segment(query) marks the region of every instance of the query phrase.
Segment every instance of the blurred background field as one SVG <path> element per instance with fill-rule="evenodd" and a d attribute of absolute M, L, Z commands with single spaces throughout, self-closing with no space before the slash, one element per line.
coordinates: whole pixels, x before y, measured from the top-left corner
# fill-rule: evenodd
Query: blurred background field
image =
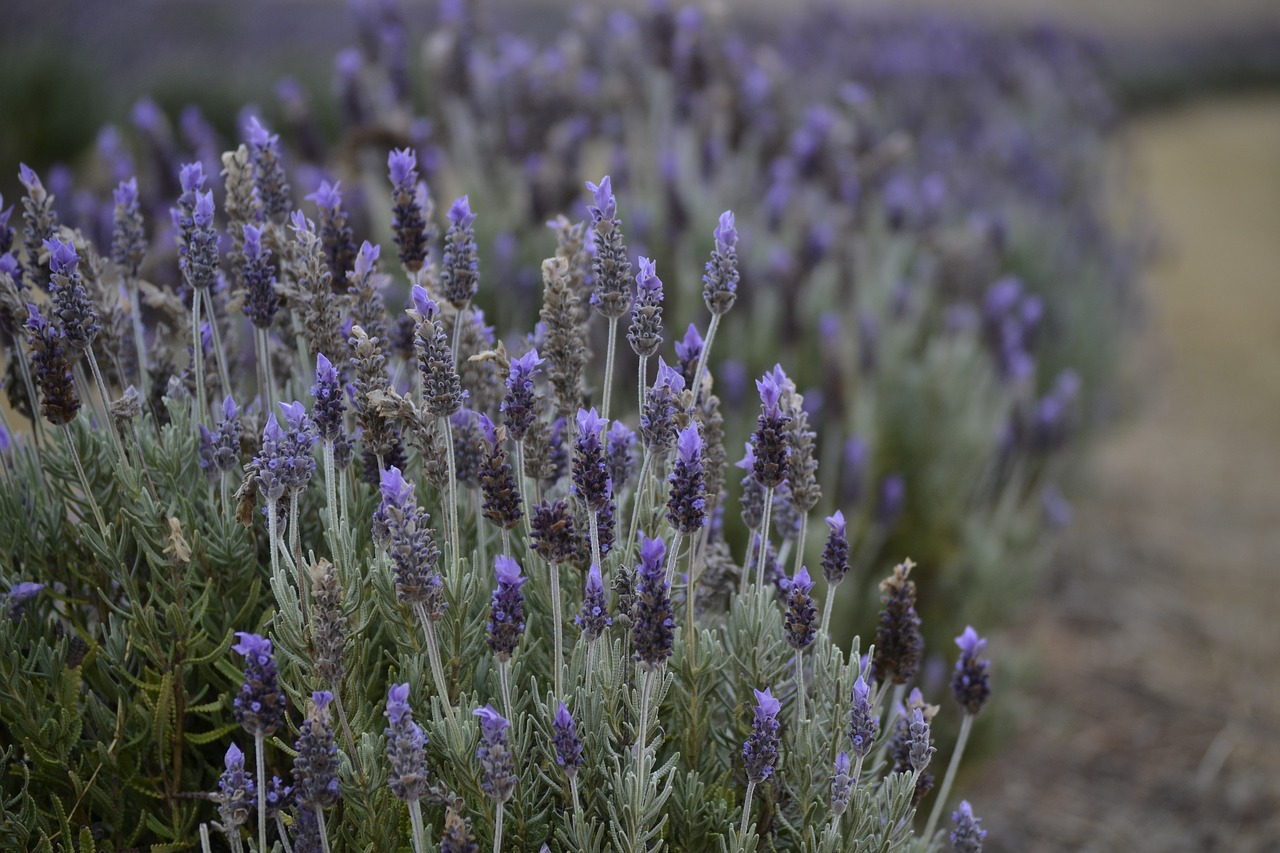
<path fill-rule="evenodd" d="M 1242 93 L 1280 85 L 1280 6 L 1259 0 L 1224 3 L 980 0 L 962 11 L 995 20 L 1052 20 L 1080 29 L 1097 42 L 1116 98 L 1126 110 L 1111 152 L 1132 179 L 1155 250 L 1141 290 L 1145 303 L 1124 381 L 1084 470 L 1074 519 L 1057 548 L 1028 615 L 992 641 L 998 669 L 1001 647 L 1033 650 L 999 698 L 1016 735 L 993 747 L 960 787 L 987 821 L 990 850 L 1271 850 L 1280 847 L 1280 673 L 1273 613 L 1280 590 L 1280 350 L 1280 96 Z M 100 123 L 124 121 L 139 94 L 148 93 L 171 115 L 194 100 L 219 130 L 230 135 L 244 102 L 272 103 L 271 85 L 286 72 L 328 104 L 333 50 L 350 39 L 345 2 L 132 2 L 111 4 L 9 0 L 0 54 L 0 163 L 69 161 L 93 144 Z M 521 4 L 520 18 L 539 36 L 550 35 L 539 4 Z M 0 177 L 6 199 L 16 197 L 14 175 Z M 726 2 L 707 7 L 729 14 L 751 5 Z M 328 128 L 338 121 L 321 107 L 316 118 Z M 910 3 L 929 12 L 944 4 Z"/>

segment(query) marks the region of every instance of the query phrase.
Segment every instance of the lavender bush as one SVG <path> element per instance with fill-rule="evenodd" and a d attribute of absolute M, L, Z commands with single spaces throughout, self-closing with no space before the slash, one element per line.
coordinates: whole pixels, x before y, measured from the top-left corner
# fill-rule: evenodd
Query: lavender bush
<path fill-rule="evenodd" d="M 294 89 L 283 134 L 249 114 L 228 149 L 190 112 L 178 137 L 155 110 L 136 114 L 140 159 L 117 145 L 97 152 L 118 186 L 94 205 L 93 176 L 54 192 L 24 165 L 20 216 L 0 212 L 0 322 L 13 415 L 0 432 L 0 581 L 7 592 L 0 634 L 13 655 L 0 670 L 0 844 L 22 848 L 433 849 L 938 849 L 959 756 L 990 691 L 984 639 L 966 627 L 947 714 L 914 690 L 924 658 L 967 621 L 994 622 L 1007 602 L 992 602 L 1043 546 L 1043 514 L 1063 515 L 1055 480 L 1089 385 L 1104 379 L 1114 329 L 1095 327 L 1088 312 L 1126 303 L 1121 255 L 1100 219 L 1095 148 L 1107 115 L 1077 44 L 1050 36 L 1000 37 L 952 25 L 879 22 L 853 51 L 823 48 L 854 22 L 840 14 L 787 26 L 776 52 L 692 11 L 577 16 L 552 49 L 513 36 L 481 38 L 463 9 L 446 3 L 417 70 L 392 5 L 357 5 L 362 47 L 337 61 L 344 141 L 327 149 Z M 947 116 L 909 81 L 954 80 L 971 111 Z M 931 792 L 936 714 L 960 731 L 939 791 Z M 983 834 L 966 802 L 953 837 L 977 850 Z M 435 83 L 423 117 L 408 82 L 419 71 Z M 747 442 L 740 487 L 726 480 L 730 448 Z M 871 626 L 878 581 L 882 605 L 873 648 L 851 635 Z M 432 192 L 465 191 L 446 208 Z M 1049 116 L 1024 122 L 1031 100 Z"/>

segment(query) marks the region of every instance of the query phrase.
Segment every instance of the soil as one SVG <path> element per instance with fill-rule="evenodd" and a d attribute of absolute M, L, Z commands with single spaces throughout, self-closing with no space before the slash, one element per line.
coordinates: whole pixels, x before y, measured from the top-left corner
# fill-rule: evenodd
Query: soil
<path fill-rule="evenodd" d="M 1280 409 L 1280 96 L 1203 103 L 1140 121 L 1130 129 L 1126 151 L 1140 178 L 1166 249 L 1145 282 L 1150 311 L 1136 410 L 1105 437 L 1090 461 L 1090 492 L 1057 553 L 1037 606 L 1023 624 L 992 641 L 992 650 L 1033 648 L 1041 666 L 1031 685 L 1010 685 L 1015 733 L 960 789 L 986 821 L 987 851 L 1280 851 Z"/>

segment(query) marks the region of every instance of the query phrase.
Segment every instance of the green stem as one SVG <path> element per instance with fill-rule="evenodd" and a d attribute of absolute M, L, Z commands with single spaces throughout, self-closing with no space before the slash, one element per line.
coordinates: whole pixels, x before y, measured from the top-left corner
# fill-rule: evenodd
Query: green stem
<path fill-rule="evenodd" d="M 493 853 L 500 853 L 503 832 L 504 812 L 504 803 L 499 802 L 497 806 L 494 834 Z"/>
<path fill-rule="evenodd" d="M 749 779 L 744 799 L 742 817 L 739 833 L 739 843 L 741 847 L 745 848 L 747 833 L 751 810 L 753 796 L 756 782 Z"/>
<path fill-rule="evenodd" d="M 197 404 L 196 415 L 193 420 L 198 434 L 198 425 L 204 422 L 208 415 L 209 411 L 207 403 L 204 378 L 202 337 L 200 333 L 200 311 L 202 300 L 200 296 L 200 290 L 196 289 L 193 294 L 192 303 L 192 367 L 195 377 L 197 396 Z"/>
<path fill-rule="evenodd" d="M 420 802 L 416 799 L 408 802 L 408 806 L 411 822 L 412 844 L 413 842 L 414 853 L 425 853 L 424 842 L 424 827 Z"/>
<path fill-rule="evenodd" d="M 327 829 L 323 809 L 318 807 L 315 810 L 317 822 L 323 853 L 331 853 L 331 849 L 327 833 Z"/>
<path fill-rule="evenodd" d="M 452 575 L 456 577 L 460 565 L 458 520 L 457 507 L 457 485 L 455 448 L 450 424 L 448 418 L 441 418 L 442 426 L 446 444 L 448 473 L 446 514 L 449 520 Z"/>
<path fill-rule="evenodd" d="M 446 686 L 439 650 L 439 644 L 434 625 L 423 605 L 419 604 L 416 608 L 425 636 L 429 662 L 438 698 L 455 740 L 455 749 L 461 753 L 463 746 L 463 738 Z"/>
<path fill-rule="evenodd" d="M 265 739 L 262 733 L 255 733 L 256 768 L 257 772 L 257 799 L 259 851 L 266 851 L 266 828 L 267 824 L 266 815 L 266 795 L 267 789 L 265 769 Z"/>
<path fill-rule="evenodd" d="M 958 769 L 975 718 L 973 714 L 965 713 L 951 758 L 940 789 L 935 800 L 922 838 L 928 843 L 936 828 L 939 818 L 943 811 Z"/>
<path fill-rule="evenodd" d="M 691 391 L 694 395 L 696 402 L 700 387 L 700 383 L 707 366 L 710 352 L 720 320 L 720 314 L 713 314 L 695 372 Z"/>
<path fill-rule="evenodd" d="M 93 494 L 78 451 L 75 445 L 69 425 L 64 423 L 63 428 L 69 452 L 78 476 L 82 489 L 89 504 L 103 539 L 107 540 L 107 532 L 105 520 L 101 510 Z"/>
<path fill-rule="evenodd" d="M 637 479 L 634 499 L 632 516 L 625 550 L 622 553 L 624 559 L 628 559 L 635 542 L 641 510 L 641 505 L 645 495 L 648 475 L 652 462 L 652 454 L 646 447 L 643 459 L 642 466 Z"/>
<path fill-rule="evenodd" d="M 829 630 L 831 614 L 836 591 L 839 587 L 839 583 L 828 585 L 821 624 L 821 635 L 831 638 Z"/>
<path fill-rule="evenodd" d="M 222 342 L 219 326 L 215 316 L 214 307 L 210 290 L 206 288 L 202 291 L 205 304 L 207 308 L 216 365 L 224 394 L 230 394 L 232 390 L 226 359 L 225 352 Z"/>
<path fill-rule="evenodd" d="M 104 380 L 99 365 L 91 347 L 86 349 L 86 354 L 106 416 L 106 425 L 121 464 L 125 464 L 126 458 L 124 447 L 110 413 L 110 402 Z"/>
<path fill-rule="evenodd" d="M 563 676 L 563 660 L 564 662 L 562 600 L 560 587 L 559 568 L 558 563 L 550 563 L 551 589 L 554 631 L 554 654 L 553 665 L 556 700 L 562 700 L 564 695 Z M 588 676 L 591 671 L 588 666 Z"/>
<path fill-rule="evenodd" d="M 513 712 L 514 708 L 511 696 L 509 678 L 510 661 L 499 661 L 499 674 L 500 688 L 506 717 L 510 720 L 514 720 L 514 716 Z"/>
<path fill-rule="evenodd" d="M 601 417 L 605 420 L 609 419 L 612 378 L 615 356 L 617 333 L 617 317 L 609 317 L 608 341 L 605 368 Z"/>
<path fill-rule="evenodd" d="M 797 650 L 796 657 L 797 712 L 797 724 L 799 725 L 806 717 L 806 702 L 803 657 L 803 650 Z"/>

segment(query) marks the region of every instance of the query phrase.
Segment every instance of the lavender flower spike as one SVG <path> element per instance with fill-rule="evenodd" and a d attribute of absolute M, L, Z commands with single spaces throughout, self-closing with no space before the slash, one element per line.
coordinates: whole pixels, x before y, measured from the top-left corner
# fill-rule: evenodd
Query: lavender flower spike
<path fill-rule="evenodd" d="M 335 805 L 340 798 L 340 788 L 337 774 L 338 754 L 328 707 L 333 700 L 333 694 L 327 690 L 312 693 L 313 708 L 300 728 L 293 768 L 294 794 L 299 806 L 317 811 Z"/>
<path fill-rule="evenodd" d="M 573 490 L 590 510 L 598 512 L 604 508 L 610 499 L 611 489 L 602 436 L 609 422 L 597 414 L 596 409 L 579 410 L 577 416 L 578 431 L 573 462 Z"/>
<path fill-rule="evenodd" d="M 510 799 L 517 781 L 514 771 L 513 759 L 506 730 L 510 725 L 509 721 L 487 704 L 473 711 L 473 715 L 480 718 L 481 738 L 476 753 L 481 765 L 482 775 L 482 789 L 495 803 L 501 805 Z"/>
<path fill-rule="evenodd" d="M 409 148 L 391 151 L 388 157 L 389 176 L 393 186 L 392 193 L 393 206 L 392 227 L 400 261 L 407 271 L 415 273 L 422 268 L 428 254 L 428 227 L 418 189 L 417 159 L 413 151 Z"/>
<path fill-rule="evenodd" d="M 803 651 L 812 642 L 816 632 L 816 610 L 811 593 L 813 583 L 806 567 L 802 566 L 791 580 L 787 597 L 787 612 L 785 617 L 784 632 L 787 643 L 799 651 Z"/>
<path fill-rule="evenodd" d="M 313 419 L 317 428 L 318 437 L 325 443 L 334 443 L 343 438 L 343 413 L 345 409 L 340 379 L 336 368 L 322 352 L 316 355 L 317 363 L 314 383 L 309 391 L 315 400 Z"/>
<path fill-rule="evenodd" d="M 743 752 L 748 780 L 753 783 L 758 783 L 772 777 L 778 757 L 778 749 L 780 744 L 778 715 L 781 705 L 780 701 L 771 695 L 770 691 L 767 687 L 764 691 L 754 690 L 757 701 L 751 733 L 744 743 Z"/>
<path fill-rule="evenodd" d="M 239 837 L 240 828 L 248 823 L 249 813 L 255 797 L 255 787 L 253 777 L 245 768 L 245 754 L 236 744 L 232 743 L 228 748 L 224 760 L 225 770 L 219 778 L 218 791 L 214 793 L 212 799 L 218 803 L 218 812 L 223 831 L 227 834 Z"/>
<path fill-rule="evenodd" d="M 987 837 L 987 831 L 980 828 L 981 819 L 976 817 L 969 802 L 961 801 L 957 812 L 953 813 L 952 819 L 956 826 L 949 835 L 954 853 L 981 853 L 983 840 Z"/>
<path fill-rule="evenodd" d="M 521 567 L 515 559 L 499 554 L 495 559 L 495 570 L 497 578 L 497 586 L 492 595 L 490 617 L 487 625 L 488 645 L 500 662 L 508 661 L 518 645 L 525 629 L 524 612 L 524 597 L 520 587 L 528 580 L 521 573 Z"/>
<path fill-rule="evenodd" d="M 656 355 L 662 343 L 662 305 L 664 297 L 662 281 L 657 276 L 654 261 L 642 256 L 639 260 L 640 270 L 636 277 L 637 296 L 632 308 L 632 322 L 627 334 L 627 338 L 635 353 L 643 359 Z"/>
<path fill-rule="evenodd" d="M 956 664 L 951 683 L 952 690 L 957 702 L 962 706 L 968 715 L 977 715 L 982 709 L 990 695 L 989 674 L 990 661 L 979 657 L 984 651 L 987 641 L 979 636 L 973 626 L 966 626 L 962 634 L 954 640 L 961 651 L 961 655 Z"/>
<path fill-rule="evenodd" d="M 668 585 L 665 579 L 664 559 L 667 545 L 661 538 L 649 538 L 642 535 L 640 550 L 641 563 L 637 570 L 636 600 L 633 609 L 633 642 L 636 659 L 644 669 L 652 671 L 661 667 L 672 654 L 674 623 Z"/>
<path fill-rule="evenodd" d="M 690 534 L 700 530 L 706 522 L 705 480 L 702 461 L 703 442 L 696 422 L 691 421 L 687 427 L 680 431 L 677 440 L 678 456 L 668 480 L 670 484 L 667 519 L 681 533 Z"/>
<path fill-rule="evenodd" d="M 405 802 L 416 802 L 426 795 L 428 773 L 425 751 L 427 739 L 422 729 L 412 718 L 412 710 L 409 704 L 410 684 L 392 684 L 388 694 L 385 713 L 390 723 L 386 730 L 388 765 L 388 784 L 395 796 Z"/>
<path fill-rule="evenodd" d="M 860 673 L 853 687 L 852 697 L 853 701 L 849 717 L 849 732 L 854 754 L 860 762 L 871 750 L 879 731 L 879 723 L 870 701 L 870 687 Z"/>
<path fill-rule="evenodd" d="M 725 211 L 720 217 L 718 225 L 714 232 L 715 248 L 705 267 L 703 296 L 707 306 L 714 316 L 721 316 L 731 309 L 736 299 L 736 290 L 739 279 L 736 250 L 738 236 L 732 211 Z"/>
<path fill-rule="evenodd" d="M 924 709 L 917 707 L 912 710 L 912 716 L 909 725 L 908 753 L 910 765 L 916 773 L 923 773 L 936 749 L 930 744 L 930 726 L 924 715 Z"/>
<path fill-rule="evenodd" d="M 829 531 L 822 557 L 822 566 L 824 578 L 831 587 L 837 585 L 843 580 L 849 569 L 849 559 L 850 547 L 847 537 L 847 527 L 843 513 L 838 509 L 833 515 L 825 519 Z"/>
<path fill-rule="evenodd" d="M 245 680 L 233 704 L 236 719 L 254 738 L 270 736 L 284 723 L 285 699 L 279 687 L 277 670 L 273 655 L 271 641 L 257 634 L 236 632 L 240 642 L 230 648 L 245 658 Z"/>
<path fill-rule="evenodd" d="M 613 623 L 608 614 L 607 602 L 599 564 L 593 562 L 590 567 L 585 587 L 582 609 L 574 620 L 576 626 L 580 628 L 588 643 L 601 635 Z"/>
<path fill-rule="evenodd" d="M 533 381 L 544 361 L 538 354 L 537 349 L 531 349 L 528 353 L 511 361 L 509 372 L 506 382 L 506 394 L 501 405 L 501 410 L 504 416 L 504 423 L 511 438 L 518 442 L 523 440 L 537 415 L 537 406 Z"/>
<path fill-rule="evenodd" d="M 791 418 L 779 407 L 783 389 L 771 374 L 766 374 L 756 382 L 761 401 L 761 413 L 758 417 L 756 430 L 752 437 L 754 456 L 753 474 L 759 483 L 767 489 L 775 489 L 785 481 L 790 447 L 786 428 Z"/>
<path fill-rule="evenodd" d="M 554 718 L 552 739 L 556 754 L 557 763 L 563 770 L 567 778 L 572 781 L 576 775 L 578 768 L 583 762 L 583 750 L 581 741 L 577 734 L 575 721 L 566 706 L 561 702 Z"/>
<path fill-rule="evenodd" d="M 25 324 L 28 335 L 33 371 L 41 393 L 40 406 L 42 415 L 54 426 L 64 426 L 74 420 L 80 409 L 81 402 L 72 374 L 65 345 L 65 338 L 62 329 L 46 320 L 34 305 L 28 304 L 29 317 Z"/>
<path fill-rule="evenodd" d="M 856 781 L 851 775 L 850 759 L 847 753 L 842 751 L 835 757 L 834 772 L 830 779 L 831 786 L 830 807 L 832 813 L 837 819 L 846 811 L 851 797 L 853 785 Z"/>
<path fill-rule="evenodd" d="M 440 277 L 440 288 L 446 300 L 460 311 L 468 307 L 478 288 L 478 270 L 477 249 L 473 224 L 476 216 L 470 209 L 468 196 L 464 195 L 454 201 L 448 212 L 450 226 L 445 237 Z"/>

